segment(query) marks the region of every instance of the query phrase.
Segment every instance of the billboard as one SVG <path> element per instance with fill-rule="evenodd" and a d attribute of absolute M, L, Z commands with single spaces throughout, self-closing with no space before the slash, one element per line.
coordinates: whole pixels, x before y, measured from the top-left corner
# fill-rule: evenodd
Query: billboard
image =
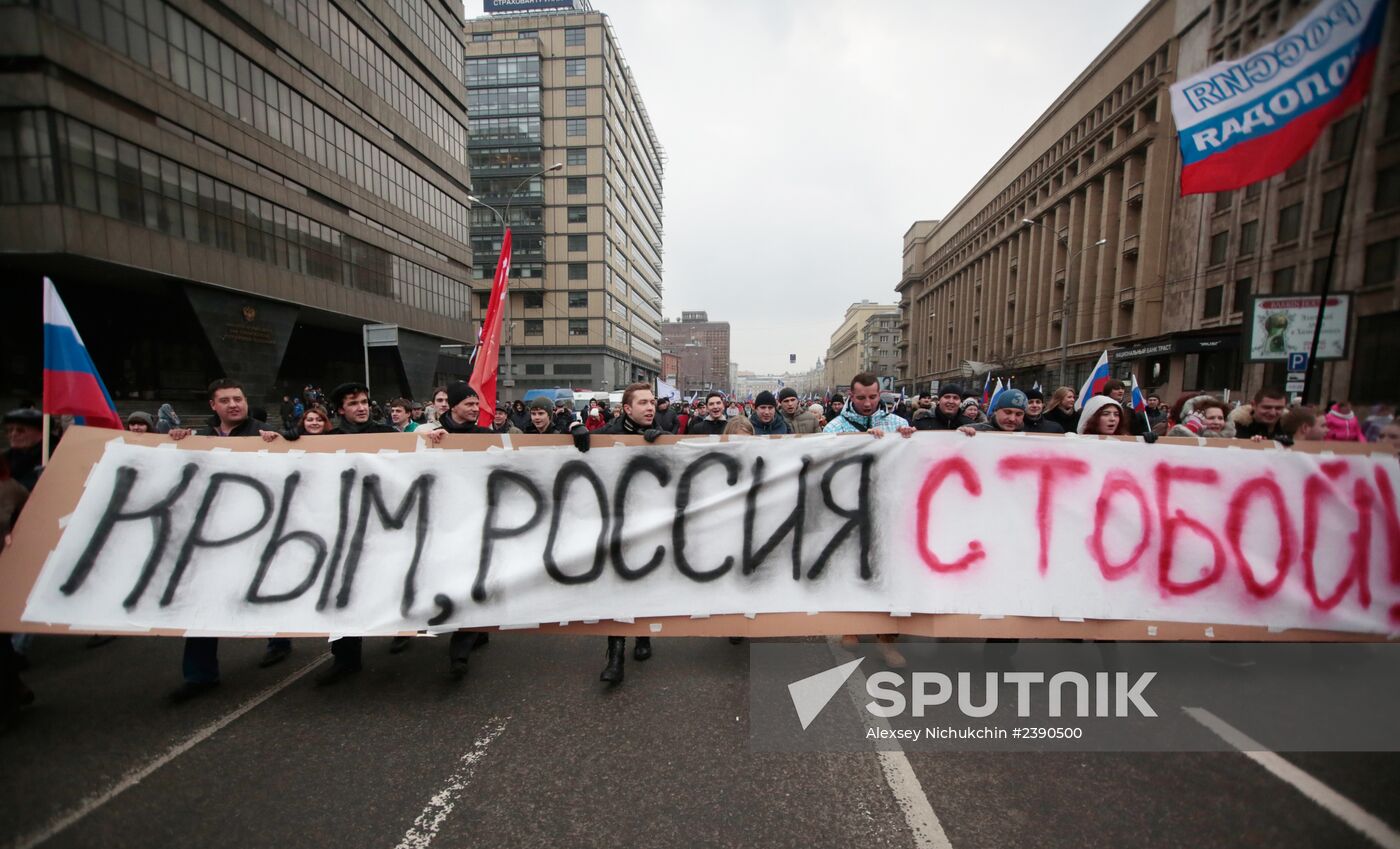
<path fill-rule="evenodd" d="M 484 12 L 488 13 L 570 9 L 575 7 L 575 0 L 484 0 Z"/>
<path fill-rule="evenodd" d="M 1310 351 L 1320 297 L 1316 295 L 1265 295 L 1253 297 L 1244 327 L 1246 351 L 1245 360 L 1249 362 L 1284 362 L 1291 351 Z M 1328 295 L 1317 352 L 1317 360 L 1345 359 L 1350 309 L 1350 296 L 1345 294 Z"/>

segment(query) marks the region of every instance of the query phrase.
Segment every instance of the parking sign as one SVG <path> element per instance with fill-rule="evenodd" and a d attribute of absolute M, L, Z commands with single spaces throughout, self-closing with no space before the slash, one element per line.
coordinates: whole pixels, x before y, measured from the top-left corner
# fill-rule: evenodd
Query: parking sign
<path fill-rule="evenodd" d="M 1296 351 L 1287 353 L 1287 371 L 1294 372 L 1298 372 L 1307 371 L 1308 365 L 1309 353 L 1300 351 Z"/>

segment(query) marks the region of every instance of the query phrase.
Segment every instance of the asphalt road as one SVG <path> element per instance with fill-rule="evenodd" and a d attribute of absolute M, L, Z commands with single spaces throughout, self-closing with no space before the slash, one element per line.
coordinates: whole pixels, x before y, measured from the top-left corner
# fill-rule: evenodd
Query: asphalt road
<path fill-rule="evenodd" d="M 327 661 L 324 641 L 299 640 L 291 659 L 276 667 L 259 670 L 260 640 L 225 640 L 222 647 L 223 686 L 179 707 L 165 704 L 164 695 L 178 683 L 180 640 L 130 637 L 90 650 L 81 638 L 39 638 L 27 679 L 39 699 L 0 735 L 0 846 L 89 847 L 395 847 L 666 846 L 821 847 L 949 845 L 953 847 L 1359 847 L 1384 845 L 1400 831 L 1400 755 L 1289 754 L 1285 761 L 1374 820 L 1371 836 L 1244 754 L 945 754 L 770 754 L 750 751 L 748 720 L 748 648 L 715 639 L 658 639 L 653 660 L 627 663 L 627 681 L 611 691 L 595 680 L 603 662 L 602 639 L 504 633 L 473 656 L 470 676 L 458 682 L 446 677 L 446 640 L 420 640 L 405 654 L 389 656 L 386 640 L 367 640 L 364 672 L 331 688 L 315 688 L 311 675 Z"/>

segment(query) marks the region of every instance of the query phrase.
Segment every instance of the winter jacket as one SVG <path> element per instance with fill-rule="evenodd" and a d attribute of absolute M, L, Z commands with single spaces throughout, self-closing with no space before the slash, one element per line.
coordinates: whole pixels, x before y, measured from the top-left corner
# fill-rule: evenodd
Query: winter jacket
<path fill-rule="evenodd" d="M 226 436 L 231 437 L 259 437 L 262 431 L 275 431 L 275 429 L 256 419 L 249 417 L 242 422 L 235 426 Z M 220 421 L 216 416 L 211 416 L 207 424 L 195 430 L 195 435 L 202 436 L 224 436 L 219 431 Z"/>
<path fill-rule="evenodd" d="M 608 434 L 633 435 L 642 435 L 649 429 L 633 421 L 625 414 L 614 417 L 600 432 Z"/>
<path fill-rule="evenodd" d="M 342 418 L 339 424 L 328 433 L 332 435 L 349 435 L 399 433 L 396 429 L 389 425 L 370 420 L 362 424 L 357 424 Z"/>
<path fill-rule="evenodd" d="M 820 427 L 817 417 L 807 410 L 800 408 L 795 416 L 789 417 L 779 409 L 779 416 L 785 420 L 789 428 L 789 432 L 799 434 L 814 433 L 818 432 Z"/>
<path fill-rule="evenodd" d="M 1057 407 L 1046 411 L 1042 416 L 1043 420 L 1059 425 L 1065 433 L 1077 432 L 1077 427 L 1080 417 L 1080 411 L 1074 410 L 1067 412 Z"/>
<path fill-rule="evenodd" d="M 1172 437 L 1233 438 L 1237 436 L 1236 426 L 1228 417 L 1223 429 L 1216 431 L 1206 429 L 1204 419 L 1194 411 L 1197 403 L 1211 396 L 1201 395 L 1189 399 L 1182 405 L 1180 422 L 1169 429 L 1165 435 Z"/>
<path fill-rule="evenodd" d="M 180 428 L 180 419 L 175 413 L 172 406 L 169 403 L 160 405 L 157 416 L 157 432 L 164 434 L 175 428 Z"/>
<path fill-rule="evenodd" d="M 491 434 L 491 430 L 478 426 L 475 422 L 465 423 L 458 422 L 452 415 L 450 410 L 437 421 L 437 428 L 427 428 L 420 426 L 419 431 L 434 429 L 441 429 L 453 434 Z"/>
<path fill-rule="evenodd" d="M 750 420 L 754 428 L 754 434 L 758 436 L 775 435 L 785 435 L 793 433 L 781 411 L 776 411 L 771 422 L 765 424 L 759 418 L 757 411 L 750 415 Z"/>
<path fill-rule="evenodd" d="M 830 421 L 823 430 L 827 433 L 842 433 L 865 432 L 876 430 L 887 432 L 895 432 L 900 428 L 909 426 L 907 421 L 902 418 L 878 409 L 870 416 L 862 416 L 854 412 L 853 406 L 845 406 L 841 413 Z"/>
<path fill-rule="evenodd" d="M 1006 431 L 1000 428 L 989 418 L 990 420 L 969 425 L 974 431 L 981 432 L 1012 433 L 1025 433 L 1026 429 L 1023 421 L 1022 425 L 1011 431 Z"/>
<path fill-rule="evenodd" d="M 674 434 L 679 432 L 679 424 L 677 419 L 677 415 L 673 409 L 669 409 L 663 412 L 659 411 L 655 414 L 654 423 L 654 427 L 668 433 Z"/>
<path fill-rule="evenodd" d="M 521 431 L 525 435 L 560 435 L 561 431 L 558 430 L 554 420 L 552 418 L 547 424 L 545 430 L 541 431 L 536 429 L 532 423 L 530 427 Z"/>
<path fill-rule="evenodd" d="M 973 425 L 973 421 L 959 413 L 951 417 L 946 415 L 939 408 L 935 407 L 928 411 L 918 411 L 910 424 L 918 430 L 956 430 L 962 426 Z"/>
<path fill-rule="evenodd" d="M 41 472 L 42 462 L 42 442 L 26 449 L 8 448 L 5 452 L 5 459 L 13 479 L 19 483 L 27 492 L 32 490 L 36 484 Z"/>
<path fill-rule="evenodd" d="M 1293 440 L 1280 429 L 1279 422 L 1275 422 L 1272 428 L 1261 422 L 1255 421 L 1253 417 L 1253 405 L 1245 404 L 1230 412 L 1229 419 L 1234 428 L 1236 438 L 1251 439 L 1255 436 L 1260 436 L 1277 442 L 1282 445 L 1291 445 Z"/>
<path fill-rule="evenodd" d="M 1326 439 L 1333 441 L 1353 441 L 1360 442 L 1364 441 L 1359 424 L 1354 412 L 1341 413 L 1335 404 L 1326 414 L 1325 421 L 1327 430 Z"/>
<path fill-rule="evenodd" d="M 1035 418 L 1028 416 L 1024 417 L 1024 431 L 1032 433 L 1061 434 L 1066 433 L 1060 425 L 1053 421 L 1048 420 L 1044 414 L 1042 416 Z"/>
<path fill-rule="evenodd" d="M 707 418 L 692 418 L 688 423 L 686 433 L 690 435 L 722 435 L 728 423 L 727 419 L 714 420 Z"/>

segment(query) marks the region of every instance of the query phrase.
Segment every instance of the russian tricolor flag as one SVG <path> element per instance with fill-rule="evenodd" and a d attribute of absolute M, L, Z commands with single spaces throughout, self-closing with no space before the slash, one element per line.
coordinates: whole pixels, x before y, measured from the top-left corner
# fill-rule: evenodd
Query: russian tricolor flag
<path fill-rule="evenodd" d="M 1181 195 L 1231 190 L 1283 172 L 1308 152 L 1326 125 L 1364 97 L 1369 87 L 1382 34 L 1387 0 L 1323 0 L 1282 37 L 1241 58 L 1223 61 L 1171 86 L 1172 113 L 1178 129 L 1182 158 Z"/>
<path fill-rule="evenodd" d="M 123 423 L 74 325 L 51 280 L 44 277 L 44 335 L 43 412 L 50 415 L 73 415 L 76 423 L 90 426 L 123 429 Z"/>
<path fill-rule="evenodd" d="M 1104 384 L 1111 378 L 1108 357 L 1108 351 L 1104 350 L 1095 367 L 1080 389 L 1075 401 L 1075 410 L 1082 409 L 1087 399 L 1101 393 Z"/>
<path fill-rule="evenodd" d="M 1131 374 L 1131 393 L 1130 397 L 1132 408 L 1136 413 L 1145 413 L 1147 408 L 1145 398 L 1137 381 L 1135 373 Z"/>

